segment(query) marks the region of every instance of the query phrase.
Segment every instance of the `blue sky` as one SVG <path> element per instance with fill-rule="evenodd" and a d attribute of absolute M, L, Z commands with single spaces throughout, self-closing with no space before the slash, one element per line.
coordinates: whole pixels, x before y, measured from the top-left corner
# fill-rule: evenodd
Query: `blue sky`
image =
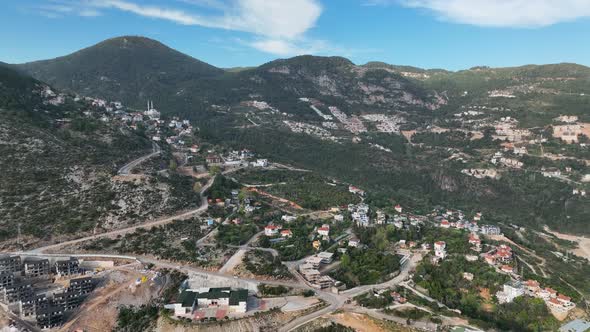
<path fill-rule="evenodd" d="M 358 64 L 375 61 L 429 68 L 463 69 L 478 65 L 501 66 L 569 62 L 590 65 L 590 1 L 586 0 L 298 0 L 3 0 L 0 15 L 0 61 L 18 63 L 65 55 L 108 38 L 124 35 L 141 35 L 156 39 L 180 51 L 219 67 L 250 66 L 300 54 L 335 55 L 345 56 Z"/>

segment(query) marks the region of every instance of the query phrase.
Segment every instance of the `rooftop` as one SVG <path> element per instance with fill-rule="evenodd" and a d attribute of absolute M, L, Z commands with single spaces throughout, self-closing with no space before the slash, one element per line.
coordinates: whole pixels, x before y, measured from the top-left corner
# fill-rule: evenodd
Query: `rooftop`
<path fill-rule="evenodd" d="M 180 295 L 177 302 L 181 303 L 183 307 L 192 307 L 195 301 L 197 293 L 195 292 L 184 290 Z"/>
<path fill-rule="evenodd" d="M 244 289 L 238 289 L 240 290 L 231 291 L 230 294 L 229 301 L 229 305 L 238 305 L 240 301 L 241 302 L 247 301 L 248 294 L 248 290 Z"/>

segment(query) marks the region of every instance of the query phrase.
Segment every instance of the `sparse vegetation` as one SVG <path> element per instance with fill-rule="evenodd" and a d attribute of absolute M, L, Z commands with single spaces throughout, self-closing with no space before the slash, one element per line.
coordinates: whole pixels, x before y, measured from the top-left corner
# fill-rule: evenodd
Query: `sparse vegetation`
<path fill-rule="evenodd" d="M 281 261 L 278 257 L 274 257 L 271 253 L 260 250 L 254 250 L 246 253 L 243 262 L 246 269 L 256 275 L 260 275 L 269 276 L 277 278 L 292 278 L 292 276 L 288 269 Z"/>

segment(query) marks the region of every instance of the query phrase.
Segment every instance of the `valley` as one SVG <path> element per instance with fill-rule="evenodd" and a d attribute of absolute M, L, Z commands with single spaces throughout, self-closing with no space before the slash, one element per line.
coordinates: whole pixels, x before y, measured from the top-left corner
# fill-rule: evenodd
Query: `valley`
<path fill-rule="evenodd" d="M 570 320 L 588 317 L 588 216 L 590 212 L 590 113 L 589 68 L 573 64 L 497 68 L 477 67 L 462 71 L 428 70 L 372 62 L 361 66 L 341 57 L 299 56 L 241 70 L 225 71 L 185 55 L 149 38 L 125 36 L 108 40 L 61 58 L 0 67 L 0 213 L 0 266 L 4 292 L 5 316 L 21 329 L 82 330 L 94 325 L 106 330 L 203 331 L 323 331 L 355 329 L 384 330 L 554 331 Z M 62 292 L 76 292 L 77 277 L 85 276 L 94 287 L 76 295 L 76 304 L 60 302 Z M 108 313 L 111 320 L 99 322 L 88 314 L 101 309 Z M 77 267 L 67 274 L 60 270 L 64 261 Z M 19 285 L 28 284 L 26 295 Z"/>

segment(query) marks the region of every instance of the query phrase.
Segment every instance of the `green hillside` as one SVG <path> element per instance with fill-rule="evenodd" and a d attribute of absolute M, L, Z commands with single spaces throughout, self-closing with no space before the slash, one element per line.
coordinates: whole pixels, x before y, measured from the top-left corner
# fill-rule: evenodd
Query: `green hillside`
<path fill-rule="evenodd" d="M 62 238 L 105 228 L 117 227 L 121 224 L 132 223 L 189 206 L 195 199 L 187 200 L 184 194 L 192 192 L 192 182 L 174 177 L 157 177 L 149 182 L 119 182 L 112 179 L 118 168 L 132 159 L 151 151 L 151 142 L 140 133 L 127 130 L 114 124 L 104 123 L 97 118 L 83 115 L 86 110 L 100 115 L 101 110 L 83 101 L 75 101 L 71 96 L 60 94 L 64 102 L 53 102 L 57 91 L 42 83 L 8 68 L 0 67 L 0 157 L 0 216 L 0 241 L 4 250 L 13 250 L 16 246 L 16 236 L 19 225 L 22 234 L 20 246 L 28 246 L 43 241 L 54 240 L 56 236 Z M 46 96 L 49 90 L 53 91 L 53 95 Z"/>
<path fill-rule="evenodd" d="M 142 108 L 147 99 L 154 99 L 157 105 L 160 101 L 159 97 L 181 94 L 184 85 L 193 81 L 208 77 L 220 76 L 224 71 L 174 50 L 154 40 L 141 37 L 125 36 L 107 40 L 69 55 L 53 59 L 22 64 L 18 66 L 36 78 L 62 89 L 73 91 L 84 95 L 105 98 L 111 100 L 119 100 L 127 104 Z"/>

